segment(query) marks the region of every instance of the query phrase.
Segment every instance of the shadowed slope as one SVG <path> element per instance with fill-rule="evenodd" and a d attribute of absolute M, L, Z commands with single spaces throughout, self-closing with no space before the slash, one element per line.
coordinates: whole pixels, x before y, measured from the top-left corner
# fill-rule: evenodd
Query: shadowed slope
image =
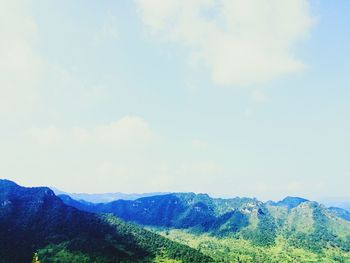
<path fill-rule="evenodd" d="M 0 262 L 30 262 L 32 256 L 35 251 L 39 251 L 39 259 L 43 262 L 51 262 L 55 259 L 62 260 L 59 262 L 121 262 L 146 262 L 150 261 L 161 253 L 166 258 L 180 259 L 189 262 L 207 262 L 211 259 L 186 246 L 175 243 L 148 231 L 133 225 L 127 224 L 111 216 L 104 216 L 80 211 L 63 203 L 50 189 L 45 187 L 29 188 L 21 187 L 10 181 L 0 179 Z"/>

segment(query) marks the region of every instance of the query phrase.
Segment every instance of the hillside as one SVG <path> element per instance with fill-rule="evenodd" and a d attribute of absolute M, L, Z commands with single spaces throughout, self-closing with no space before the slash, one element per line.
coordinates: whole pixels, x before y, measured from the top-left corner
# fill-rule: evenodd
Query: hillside
<path fill-rule="evenodd" d="M 304 248 L 317 253 L 326 248 L 333 247 L 339 248 L 343 251 L 350 251 L 350 222 L 345 220 L 338 216 L 331 210 L 315 202 L 306 201 L 302 203 L 298 206 L 290 210 L 286 207 L 269 207 L 269 209 L 279 225 L 279 232 L 292 246 Z"/>
<path fill-rule="evenodd" d="M 184 193 L 168 194 L 142 198 L 135 200 L 119 200 L 108 203 L 95 204 L 84 201 L 77 201 L 66 195 L 57 196 L 47 187 L 25 188 L 7 180 L 0 180 L 0 240 L 2 245 L 0 249 L 0 262 L 29 262 L 34 254 L 42 262 L 162 262 L 168 260 L 175 262 L 231 262 L 279 262 L 283 260 L 287 262 L 347 262 L 350 258 L 350 224 L 347 211 L 339 208 L 327 208 L 315 202 L 296 197 L 288 197 L 278 202 L 261 202 L 253 198 L 233 198 L 229 199 L 213 198 L 205 194 Z M 122 219 L 139 225 L 127 223 L 111 215 L 113 214 Z M 145 226 L 150 230 L 145 230 L 139 226 Z"/>
<path fill-rule="evenodd" d="M 212 198 L 205 194 L 179 193 L 159 196 L 141 198 L 134 201 L 120 200 L 105 204 L 85 205 L 81 203 L 77 206 L 72 199 L 66 198 L 65 202 L 69 204 L 91 212 L 102 213 L 112 213 L 125 220 L 149 227 L 165 229 L 182 229 L 194 234 L 209 234 L 216 237 L 227 238 L 239 238 L 250 241 L 253 245 L 264 246 L 274 246 L 279 236 L 292 246 L 302 248 L 317 253 L 329 247 L 336 247 L 345 252 L 350 250 L 350 223 L 338 215 L 334 210 L 328 209 L 318 203 L 295 197 L 288 197 L 279 202 L 269 202 L 265 203 L 249 198 L 234 198 L 230 199 Z"/>
<path fill-rule="evenodd" d="M 191 229 L 198 232 L 209 232 L 219 236 L 224 235 L 234 235 L 251 223 L 249 221 L 253 216 L 265 222 L 270 222 L 269 213 L 263 203 L 254 199 L 246 198 L 220 199 L 214 199 L 205 194 L 181 193 L 141 198 L 134 201 L 126 200 L 119 200 L 105 204 L 96 204 L 96 205 L 77 202 L 64 196 L 62 198 L 65 203 L 86 211 L 101 213 L 111 213 L 125 220 L 148 226 L 165 227 L 184 229 Z M 262 227 L 259 223 L 258 227 Z"/>
<path fill-rule="evenodd" d="M 243 239 L 225 238 L 220 238 L 203 233 L 204 234 L 194 234 L 186 230 L 171 230 L 163 231 L 155 230 L 159 233 L 173 240 L 190 246 L 194 248 L 200 249 L 201 252 L 209 255 L 219 262 L 229 263 L 229 262 L 252 263 L 260 262 L 277 263 L 302 263 L 306 262 L 311 263 L 337 263 L 341 262 L 345 263 L 350 262 L 350 253 L 331 247 L 322 250 L 322 252 L 315 252 L 302 248 L 290 245 L 286 239 L 281 236 L 277 236 L 275 244 L 270 246 L 261 246 L 255 245 L 251 242 Z"/>
<path fill-rule="evenodd" d="M 30 262 L 35 252 L 41 262 L 152 262 L 158 259 L 167 259 L 182 260 L 186 262 L 210 262 L 210 258 L 189 247 L 171 241 L 154 233 L 124 222 L 112 216 L 94 214 L 81 211 L 66 205 L 48 188 L 44 187 L 28 188 L 22 187 L 8 180 L 0 180 L 0 262 Z"/>

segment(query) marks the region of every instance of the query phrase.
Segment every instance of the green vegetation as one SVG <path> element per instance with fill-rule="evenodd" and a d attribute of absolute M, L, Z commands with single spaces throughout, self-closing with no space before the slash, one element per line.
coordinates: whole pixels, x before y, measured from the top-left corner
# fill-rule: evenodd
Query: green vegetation
<path fill-rule="evenodd" d="M 127 221 L 131 221 L 140 225 L 165 230 L 174 229 L 185 230 L 189 233 L 197 235 L 207 234 L 212 237 L 233 240 L 244 240 L 254 247 L 253 251 L 261 249 L 261 253 L 272 248 L 280 248 L 282 243 L 285 251 L 294 255 L 311 253 L 308 258 L 312 258 L 316 255 L 323 255 L 329 252 L 336 258 L 350 251 L 350 222 L 343 218 L 347 215 L 342 211 L 342 217 L 337 216 L 340 212 L 333 209 L 328 209 L 320 204 L 296 197 L 288 197 L 278 202 L 269 202 L 265 203 L 249 198 L 236 198 L 228 199 L 212 198 L 205 194 L 182 193 L 143 198 L 133 201 L 125 201 L 121 200 L 105 204 L 89 205 L 86 209 L 95 212 L 110 212 Z M 85 204 L 78 203 L 80 209 L 85 209 Z M 74 200 L 67 200 L 73 205 L 77 205 Z M 253 258 L 257 258 L 261 254 L 257 253 Z M 278 256 L 285 257 L 283 253 Z"/>
<path fill-rule="evenodd" d="M 47 246 L 44 248 L 38 250 L 37 255 L 41 262 L 49 262 L 56 263 L 61 262 L 82 263 L 87 263 L 92 262 L 92 260 L 90 256 L 85 253 L 84 253 L 77 251 L 70 251 L 68 247 L 68 242 L 63 242 L 65 243 L 55 244 L 51 244 Z"/>
<path fill-rule="evenodd" d="M 101 215 L 84 212 L 71 207 L 67 206 L 47 188 L 27 188 L 21 187 L 9 181 L 0 181 L 0 262 L 39 262 L 43 263 L 48 262 L 96 262 L 100 263 L 109 262 L 151 262 L 163 260 L 174 260 L 186 262 L 212 262 L 211 258 L 202 254 L 196 250 L 185 245 L 177 243 L 135 225 L 126 223 L 110 215 Z"/>
<path fill-rule="evenodd" d="M 105 262 L 174 262 L 179 263 L 202 262 L 325 262 L 350 262 L 350 222 L 346 220 L 346 212 L 335 209 L 328 209 L 318 203 L 295 197 L 289 197 L 277 203 L 271 202 L 264 203 L 250 198 L 216 199 L 204 194 L 196 195 L 192 193 L 172 194 L 143 198 L 133 201 L 120 200 L 112 203 L 92 205 L 88 203 L 74 200 L 67 196 L 63 196 L 61 201 L 49 188 L 25 188 L 5 180 L 0 180 L 0 262 L 33 262 L 37 263 L 56 262 L 64 263 Z M 126 220 L 118 219 L 115 214 Z"/>
<path fill-rule="evenodd" d="M 123 236 L 126 241 L 131 232 L 133 236 L 133 243 L 143 248 L 149 252 L 153 256 L 157 256 L 161 258 L 169 260 L 172 259 L 185 262 L 210 262 L 213 260 L 209 257 L 207 257 L 195 250 L 183 244 L 177 243 L 150 231 L 144 229 L 132 224 L 127 224 L 121 220 L 111 215 L 103 216 L 110 225 L 118 229 L 119 233 L 127 233 Z"/>
<path fill-rule="evenodd" d="M 274 218 L 270 215 L 269 210 L 264 207 L 258 210 L 255 216 L 257 221 L 257 223 L 256 227 L 248 227 L 247 229 L 243 229 L 241 233 L 241 236 L 248 240 L 251 240 L 255 245 L 266 246 L 270 246 L 274 244 L 275 242 L 277 228 L 275 222 Z M 254 224 L 251 225 L 254 226 Z"/>
<path fill-rule="evenodd" d="M 346 252 L 350 251 L 350 223 L 334 216 L 328 210 L 314 202 L 308 202 L 294 209 L 292 216 L 294 220 L 289 220 L 285 226 L 281 231 L 285 237 L 289 240 L 289 243 L 296 247 L 305 248 L 316 253 L 321 253 L 324 248 L 334 247 Z"/>
<path fill-rule="evenodd" d="M 153 226 L 170 228 L 189 229 L 200 233 L 207 232 L 220 236 L 234 235 L 249 224 L 250 217 L 250 213 L 255 214 L 259 211 L 264 211 L 268 213 L 263 203 L 251 198 L 214 199 L 205 194 L 182 193 L 171 194 L 141 198 L 134 201 L 118 200 L 110 203 L 102 204 L 89 204 L 78 202 L 66 196 L 61 197 L 66 204 L 77 208 L 81 210 L 98 213 L 112 213 L 118 217 L 126 221 L 130 221 L 145 226 Z M 266 216 L 260 216 L 263 221 Z"/>
<path fill-rule="evenodd" d="M 322 263 L 341 262 L 350 262 L 350 252 L 345 252 L 337 248 L 331 248 L 323 249 L 317 253 L 309 250 L 292 246 L 289 241 L 281 236 L 278 236 L 274 245 L 270 246 L 262 246 L 256 245 L 252 242 L 241 238 L 219 238 L 206 234 L 196 235 L 184 230 L 172 230 L 168 231 L 161 231 L 160 233 L 170 239 L 187 245 L 200 250 L 201 252 L 210 256 L 218 262 L 266 262 L 270 263 L 291 262 L 318 262 Z"/>

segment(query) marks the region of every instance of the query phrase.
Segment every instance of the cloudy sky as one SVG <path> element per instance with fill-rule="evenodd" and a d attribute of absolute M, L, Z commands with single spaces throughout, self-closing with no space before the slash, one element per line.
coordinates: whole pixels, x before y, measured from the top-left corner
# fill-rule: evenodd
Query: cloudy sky
<path fill-rule="evenodd" d="M 115 192 L 183 191 L 206 192 L 216 196 L 255 196 L 259 198 L 278 198 L 288 195 L 297 195 L 313 198 L 336 197 L 350 198 L 348 187 L 350 183 L 350 38 L 350 1 L 265 0 L 134 0 L 103 1 L 65 0 L 8 1 L 0 0 L 0 177 L 10 179 L 24 185 L 47 185 L 74 192 Z"/>

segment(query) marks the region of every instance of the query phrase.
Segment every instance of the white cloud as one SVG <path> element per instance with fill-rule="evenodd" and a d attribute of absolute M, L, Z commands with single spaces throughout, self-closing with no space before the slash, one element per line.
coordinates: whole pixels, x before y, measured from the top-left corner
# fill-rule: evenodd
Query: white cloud
<path fill-rule="evenodd" d="M 80 118 L 70 117 L 78 115 L 80 107 L 84 109 L 84 114 L 88 114 L 85 108 L 107 97 L 108 87 L 79 77 L 79 67 L 74 64 L 66 64 L 62 61 L 46 57 L 47 53 L 40 49 L 46 42 L 40 43 L 40 36 L 45 37 L 45 26 L 38 27 L 31 11 L 31 2 L 15 1 L 1 1 L 0 9 L 0 118 L 7 117 L 17 125 L 15 129 L 8 128 L 8 136 L 4 136 L 0 153 L 3 164 L 0 168 L 0 174 L 24 184 L 35 185 L 54 185 L 67 190 L 80 191 L 160 191 L 166 186 L 167 190 L 181 188 L 184 184 L 172 184 L 184 172 L 186 177 L 194 176 L 190 179 L 196 181 L 211 177 L 211 165 L 199 164 L 196 152 L 191 147 L 191 141 L 174 146 L 174 142 L 158 136 L 143 118 L 136 116 L 126 116 L 113 122 L 97 125 L 92 123 L 95 115 L 88 119 L 91 126 L 71 125 Z M 113 39 L 117 37 L 116 17 L 108 14 L 97 37 Z M 170 163 L 169 170 L 159 170 L 159 163 Z M 16 118 L 28 113 L 28 119 Z M 203 147 L 203 143 L 196 142 L 197 146 Z M 80 119 L 86 121 L 86 115 Z M 34 127 L 28 128 L 28 122 Z M 46 125 L 47 121 L 55 125 Z M 197 189 L 203 185 L 199 183 Z M 3 126 L 7 129 L 6 122 Z M 61 48 L 58 44 L 57 49 Z"/>
<path fill-rule="evenodd" d="M 19 170 L 24 169 L 31 172 L 30 180 L 43 184 L 60 186 L 65 184 L 64 188 L 71 187 L 77 191 L 83 185 L 84 189 L 80 191 L 111 191 L 118 186 L 132 191 L 133 182 L 142 182 L 141 187 L 148 183 L 151 174 L 152 158 L 148 158 L 159 142 L 158 137 L 143 118 L 136 116 L 126 116 L 116 121 L 88 128 L 83 127 L 59 128 L 55 126 L 30 128 L 24 135 L 23 140 L 18 148 L 23 149 L 19 154 L 25 156 L 17 158 L 28 160 L 29 164 L 23 161 Z M 16 174 L 16 169 L 12 169 L 9 174 Z M 68 186 L 65 181 L 69 178 L 70 182 Z"/>
<path fill-rule="evenodd" d="M 52 126 L 41 128 L 32 128 L 27 131 L 27 134 L 36 142 L 42 145 L 49 146 L 57 145 L 59 143 L 63 144 L 64 147 L 78 147 L 83 144 L 92 145 L 108 146 L 120 148 L 127 148 L 132 146 L 141 147 L 145 144 L 154 140 L 156 136 L 149 126 L 141 117 L 135 116 L 126 116 L 118 120 L 109 124 L 97 125 L 96 127 L 90 128 L 74 127 L 70 129 L 62 129 Z"/>
<path fill-rule="evenodd" d="M 306 67 L 303 62 L 296 58 L 292 50 L 295 44 L 308 33 L 313 23 L 307 0 L 270 0 L 266 1 L 252 0 L 136 0 L 144 22 L 151 32 L 165 40 L 173 42 L 189 48 L 190 52 L 190 60 L 192 64 L 204 64 L 209 70 L 214 83 L 220 85 L 247 85 L 265 82 L 285 74 L 302 70 Z"/>
<path fill-rule="evenodd" d="M 82 142 L 89 142 L 100 143 L 114 146 L 118 146 L 139 145 L 150 141 L 155 138 L 155 135 L 146 122 L 142 118 L 135 116 L 126 116 L 119 120 L 106 125 L 100 125 L 93 128 L 89 129 L 79 127 L 73 128 L 73 134 L 77 141 Z"/>
<path fill-rule="evenodd" d="M 27 131 L 17 147 L 23 150 L 16 152 L 17 158 L 4 156 L 5 163 L 8 157 L 12 160 L 21 160 L 22 165 L 14 168 L 13 165 L 0 167 L 0 173 L 6 173 L 6 168 L 10 176 L 14 177 L 18 174 L 28 173 L 32 174 L 26 180 L 40 184 L 54 185 L 65 190 L 94 192 L 117 191 L 131 192 L 144 191 L 207 191 L 216 179 L 215 175 L 221 171 L 221 167 L 206 155 L 198 155 L 198 149 L 206 148 L 208 144 L 199 140 L 174 145 L 172 141 L 156 134 L 148 123 L 142 118 L 138 116 L 126 116 L 115 121 L 88 128 L 84 127 L 59 128 L 53 125 L 46 127 L 32 128 Z"/>
<path fill-rule="evenodd" d="M 27 1 L 0 1 L 0 8 L 0 73 L 0 115 L 26 110 L 32 106 L 39 97 L 38 87 L 44 66 L 43 62 L 35 51 L 35 44 L 38 38 L 36 26 L 32 17 L 28 14 L 29 6 Z"/>
<path fill-rule="evenodd" d="M 90 104 L 104 96 L 103 89 L 98 83 L 93 85 L 87 84 L 64 66 L 49 61 L 40 51 L 40 45 L 41 35 L 35 19 L 32 13 L 32 1 L 0 1 L 0 109 L 0 119 L 21 120 L 23 116 L 32 117 L 32 112 L 45 108 L 46 111 L 54 110 L 53 104 L 64 97 L 66 107 L 68 102 L 66 98 L 72 98 L 72 101 L 79 101 L 79 106 Z M 115 19 L 112 15 L 107 15 L 101 30 L 104 36 L 112 37 L 116 37 L 116 32 L 113 31 Z"/>
<path fill-rule="evenodd" d="M 217 181 L 218 176 L 223 172 L 223 168 L 219 164 L 215 162 L 210 160 L 192 161 L 184 161 L 176 162 L 168 160 L 164 163 L 159 164 L 155 166 L 152 178 L 150 178 L 150 183 L 157 189 L 165 189 L 162 191 L 204 192 L 210 192 L 212 187 Z M 186 181 L 186 184 L 182 183 Z"/>

